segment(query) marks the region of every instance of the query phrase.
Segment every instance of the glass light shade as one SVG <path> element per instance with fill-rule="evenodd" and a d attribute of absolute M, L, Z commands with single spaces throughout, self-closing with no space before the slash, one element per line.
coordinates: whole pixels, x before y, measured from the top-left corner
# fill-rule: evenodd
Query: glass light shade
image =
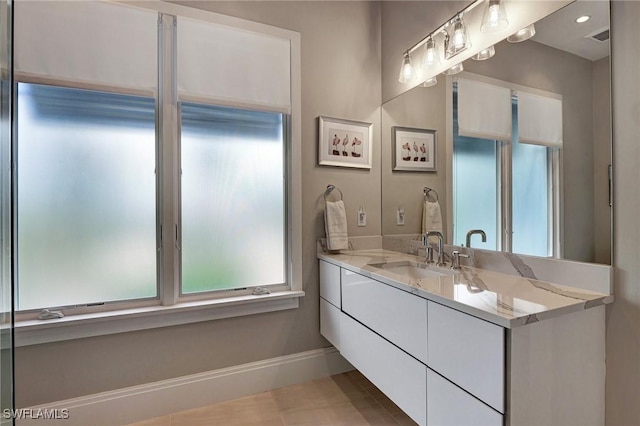
<path fill-rule="evenodd" d="M 536 34 L 534 23 L 528 26 L 507 37 L 507 41 L 513 43 L 521 42 L 527 40 Z"/>
<path fill-rule="evenodd" d="M 438 53 L 437 45 L 431 36 L 427 41 L 425 45 L 425 51 L 422 64 L 423 69 L 427 69 L 431 67 L 436 66 L 440 64 L 439 51 Z"/>
<path fill-rule="evenodd" d="M 423 87 L 431 87 L 437 84 L 437 79 L 434 75 L 434 77 L 430 78 L 429 79 L 424 81 L 420 86 Z"/>
<path fill-rule="evenodd" d="M 459 73 L 463 71 L 464 69 L 462 62 L 457 64 L 448 69 L 443 72 L 444 75 L 454 75 Z"/>
<path fill-rule="evenodd" d="M 445 37 L 445 55 L 446 59 L 449 59 L 466 49 L 471 47 L 471 42 L 467 33 L 467 29 L 461 16 L 457 16 L 449 26 L 449 29 Z"/>
<path fill-rule="evenodd" d="M 481 31 L 485 33 L 494 33 L 505 29 L 508 25 L 508 21 L 504 5 L 501 0 L 488 0 L 483 14 L 483 18 L 481 26 Z"/>
<path fill-rule="evenodd" d="M 411 62 L 411 58 L 409 53 L 405 53 L 402 63 L 399 78 L 399 83 L 408 83 L 412 79 L 414 72 L 413 67 Z"/>
<path fill-rule="evenodd" d="M 495 49 L 493 45 L 483 50 L 482 50 L 472 57 L 472 59 L 477 60 L 486 60 L 494 56 L 495 54 Z"/>

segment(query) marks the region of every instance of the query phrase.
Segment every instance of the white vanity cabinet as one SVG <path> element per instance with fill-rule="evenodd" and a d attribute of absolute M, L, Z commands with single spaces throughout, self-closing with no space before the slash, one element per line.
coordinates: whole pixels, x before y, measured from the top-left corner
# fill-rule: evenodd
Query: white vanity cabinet
<path fill-rule="evenodd" d="M 517 426 L 550 424 L 604 425 L 604 305 L 578 311 L 516 327 L 506 328 L 456 309 L 396 286 L 376 280 L 320 259 L 320 316 L 321 332 L 347 360 L 420 425 L 438 426 L 457 425 Z"/>
<path fill-rule="evenodd" d="M 341 350 L 340 337 L 341 295 L 341 280 L 340 276 L 342 268 L 321 260 L 320 265 L 320 329 L 321 333 L 336 349 Z"/>
<path fill-rule="evenodd" d="M 504 414 L 505 386 L 505 329 L 501 327 L 436 303 L 428 301 L 428 364 L 430 368 L 463 388 L 499 412 Z"/>

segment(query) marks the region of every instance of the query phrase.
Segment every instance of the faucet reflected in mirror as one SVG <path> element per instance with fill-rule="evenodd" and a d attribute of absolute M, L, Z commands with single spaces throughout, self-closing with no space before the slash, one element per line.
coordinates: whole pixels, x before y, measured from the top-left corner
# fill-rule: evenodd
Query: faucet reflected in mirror
<path fill-rule="evenodd" d="M 481 236 L 482 241 L 484 244 L 487 240 L 486 234 L 483 230 L 479 229 L 474 229 L 469 231 L 468 231 L 466 235 L 466 247 L 471 247 L 471 237 L 476 234 L 482 235 Z"/>

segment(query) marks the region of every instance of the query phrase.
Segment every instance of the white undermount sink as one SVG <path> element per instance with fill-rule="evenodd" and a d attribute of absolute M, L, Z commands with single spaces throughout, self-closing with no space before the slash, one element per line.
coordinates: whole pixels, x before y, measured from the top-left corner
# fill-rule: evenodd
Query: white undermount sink
<path fill-rule="evenodd" d="M 405 276 L 413 279 L 430 278 L 438 277 L 455 274 L 455 272 L 449 269 L 432 266 L 428 266 L 425 264 L 412 261 L 394 261 L 396 262 L 374 263 L 368 265 L 376 268 L 388 271 L 396 274 Z"/>

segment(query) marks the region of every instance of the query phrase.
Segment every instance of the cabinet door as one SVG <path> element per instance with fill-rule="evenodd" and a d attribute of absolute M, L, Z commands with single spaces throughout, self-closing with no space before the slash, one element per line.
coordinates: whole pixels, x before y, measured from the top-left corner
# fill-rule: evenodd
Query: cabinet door
<path fill-rule="evenodd" d="M 497 411 L 453 384 L 428 368 L 427 373 L 427 425 L 432 426 L 459 426 L 463 425 L 486 426 L 503 426 L 503 415 Z"/>
<path fill-rule="evenodd" d="M 341 293 L 340 272 L 341 268 L 325 261 L 319 260 L 320 278 L 320 296 L 336 307 L 341 308 Z"/>
<path fill-rule="evenodd" d="M 321 333 L 336 349 L 341 350 L 340 339 L 340 315 L 342 315 L 340 310 L 322 298 L 320 300 L 320 329 Z"/>
<path fill-rule="evenodd" d="M 427 356 L 427 300 L 415 295 L 344 269 L 342 269 L 342 310 L 383 337 L 426 364 Z"/>
<path fill-rule="evenodd" d="M 504 414 L 505 358 L 505 330 L 498 326 L 436 303 L 429 301 L 428 306 L 428 351 L 427 366 L 482 400 L 500 412 Z"/>
<path fill-rule="evenodd" d="M 415 421 L 421 425 L 426 425 L 426 366 L 385 340 L 345 314 L 341 314 L 341 354 L 354 366 Z"/>

